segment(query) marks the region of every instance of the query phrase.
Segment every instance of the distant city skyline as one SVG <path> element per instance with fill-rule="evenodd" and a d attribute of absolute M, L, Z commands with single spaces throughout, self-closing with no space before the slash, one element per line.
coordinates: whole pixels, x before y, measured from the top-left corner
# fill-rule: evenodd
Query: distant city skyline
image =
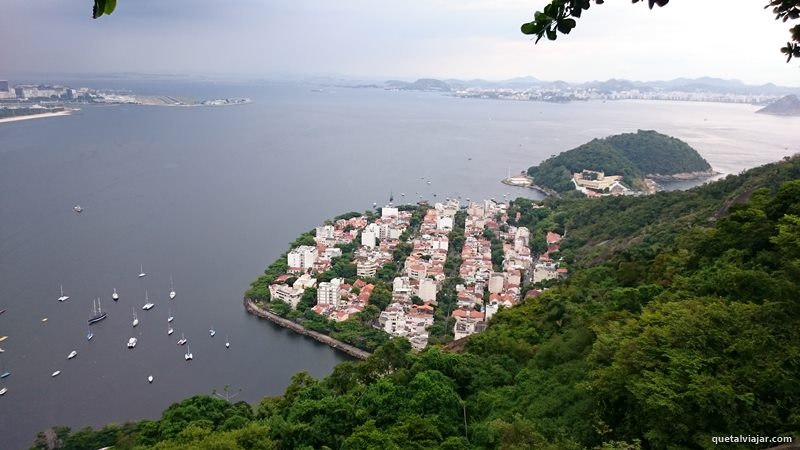
<path fill-rule="evenodd" d="M 85 0 L 71 2 L 8 0 L 0 8 L 0 79 L 15 80 L 24 76 L 37 75 L 133 72 L 259 78 L 300 78 L 322 76 L 369 80 L 439 78 L 500 80 L 528 76 L 549 81 L 581 82 L 614 78 L 645 81 L 708 76 L 757 84 L 773 83 L 786 86 L 800 86 L 800 68 L 795 60 L 788 64 L 778 49 L 789 39 L 789 23 L 778 22 L 760 1 L 698 0 L 673 3 L 650 11 L 645 5 L 622 2 L 593 5 L 571 35 L 534 45 L 518 28 L 547 2 L 543 0 L 410 0 L 397 4 L 377 6 L 365 0 L 342 0 L 332 4 L 311 1 L 245 0 L 224 4 L 211 0 L 194 0 L 190 3 L 121 0 L 114 15 L 90 20 L 91 1 Z"/>

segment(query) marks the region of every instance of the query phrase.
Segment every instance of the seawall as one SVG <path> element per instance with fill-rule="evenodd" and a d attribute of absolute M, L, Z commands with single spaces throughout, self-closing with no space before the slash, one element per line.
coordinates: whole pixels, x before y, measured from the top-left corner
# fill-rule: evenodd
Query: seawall
<path fill-rule="evenodd" d="M 270 321 L 280 326 L 288 329 L 302 335 L 307 336 L 315 340 L 358 359 L 365 359 L 371 355 L 371 353 L 340 341 L 322 333 L 306 329 L 301 325 L 272 313 L 258 306 L 250 298 L 244 298 L 244 305 L 247 312 L 256 316 Z"/>

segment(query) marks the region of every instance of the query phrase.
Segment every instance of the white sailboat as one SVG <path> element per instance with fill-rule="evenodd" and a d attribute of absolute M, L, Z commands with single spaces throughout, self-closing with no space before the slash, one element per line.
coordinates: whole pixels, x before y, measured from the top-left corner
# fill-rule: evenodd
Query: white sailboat
<path fill-rule="evenodd" d="M 168 306 L 168 323 L 171 323 L 174 319 L 174 318 L 171 313 L 171 307 Z"/>
<path fill-rule="evenodd" d="M 94 336 L 87 324 L 87 333 L 86 338 L 87 336 L 87 340 L 91 340 Z"/>
<path fill-rule="evenodd" d="M 209 331 L 211 337 L 214 337 L 216 333 L 216 331 L 214 329 L 213 325 L 212 325 L 210 330 Z"/>
<path fill-rule="evenodd" d="M 138 325 L 139 321 L 137 316 L 133 307 L 132 306 L 133 319 L 132 326 L 135 327 Z"/>
<path fill-rule="evenodd" d="M 128 348 L 131 349 L 135 347 L 137 343 L 137 338 L 133 337 L 131 337 L 128 342 L 127 345 Z"/>
<path fill-rule="evenodd" d="M 62 372 L 59 370 L 56 371 L 51 374 L 51 377 L 55 377 L 59 375 Z"/>
<path fill-rule="evenodd" d="M 152 383 L 154 379 L 152 375 L 151 375 L 149 376 L 148 377 L 148 382 L 151 383 Z"/>
<path fill-rule="evenodd" d="M 67 359 L 71 359 L 75 357 L 77 355 L 77 351 L 75 349 L 68 354 Z"/>
<path fill-rule="evenodd" d="M 176 296 L 177 295 L 175 289 L 174 291 L 173 278 L 171 273 L 170 278 L 171 286 L 171 290 L 169 294 L 169 298 L 173 300 Z"/>
<path fill-rule="evenodd" d="M 62 302 L 67 300 L 68 298 L 69 300 L 69 296 L 64 295 L 63 289 L 63 285 L 60 285 L 61 296 L 58 299 L 59 302 Z"/>
<path fill-rule="evenodd" d="M 226 334 L 226 340 L 225 347 L 228 348 L 230 347 L 230 344 L 228 336 Z"/>
<path fill-rule="evenodd" d="M 140 265 L 140 272 L 138 276 L 138 278 L 142 278 L 146 276 L 146 274 L 143 270 L 143 265 Z"/>
<path fill-rule="evenodd" d="M 181 339 L 176 343 L 181 346 L 187 343 L 187 339 L 185 337 L 183 332 Z"/>
<path fill-rule="evenodd" d="M 150 303 L 148 296 L 147 291 L 146 289 L 146 294 L 145 298 L 146 302 L 145 305 L 143 305 L 142 309 L 144 310 L 148 310 L 155 306 L 154 305 L 151 301 Z"/>
<path fill-rule="evenodd" d="M 184 356 L 186 361 L 192 360 L 193 359 L 193 355 L 191 352 L 189 347 L 187 345 L 187 351 Z"/>
<path fill-rule="evenodd" d="M 169 335 L 173 334 L 174 331 L 172 327 L 168 325 L 168 330 L 167 334 Z"/>
<path fill-rule="evenodd" d="M 116 301 L 120 298 L 119 297 L 118 293 L 117 293 L 115 288 L 114 287 L 112 296 L 111 296 L 114 301 Z"/>
<path fill-rule="evenodd" d="M 5 387 L 1 389 L 0 390 L 0 396 L 4 395 L 6 393 L 8 389 Z"/>

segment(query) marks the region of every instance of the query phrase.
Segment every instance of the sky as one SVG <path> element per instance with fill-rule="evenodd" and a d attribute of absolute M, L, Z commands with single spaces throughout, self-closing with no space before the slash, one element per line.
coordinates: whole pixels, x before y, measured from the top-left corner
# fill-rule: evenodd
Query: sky
<path fill-rule="evenodd" d="M 536 45 L 518 29 L 548 2 L 539 0 L 119 0 L 115 13 L 93 21 L 90 17 L 92 0 L 1 0 L 0 5 L 0 79 L 26 74 L 101 73 L 127 72 L 219 76 L 237 75 L 270 78 L 328 76 L 380 80 L 396 78 L 413 80 L 421 77 L 499 80 L 523 76 L 574 82 L 620 78 L 643 81 L 706 76 L 740 80 L 750 84 L 774 83 L 787 86 L 800 86 L 800 61 L 787 64 L 779 49 L 788 41 L 790 24 L 776 21 L 770 10 L 763 9 L 766 0 L 674 0 L 665 7 L 649 10 L 644 2 L 633 4 L 628 0 L 611 0 L 602 5 L 593 5 L 570 35 Z"/>

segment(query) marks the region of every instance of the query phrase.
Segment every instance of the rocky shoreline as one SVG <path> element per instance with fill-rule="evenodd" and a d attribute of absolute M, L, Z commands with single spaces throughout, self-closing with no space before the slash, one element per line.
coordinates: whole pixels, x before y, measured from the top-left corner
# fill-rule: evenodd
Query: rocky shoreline
<path fill-rule="evenodd" d="M 275 324 L 288 329 L 302 335 L 307 336 L 317 341 L 349 355 L 362 360 L 369 357 L 371 353 L 340 341 L 322 333 L 306 329 L 301 325 L 288 319 L 283 318 L 258 306 L 250 298 L 244 298 L 244 306 L 247 312 L 261 318 L 269 320 Z"/>

